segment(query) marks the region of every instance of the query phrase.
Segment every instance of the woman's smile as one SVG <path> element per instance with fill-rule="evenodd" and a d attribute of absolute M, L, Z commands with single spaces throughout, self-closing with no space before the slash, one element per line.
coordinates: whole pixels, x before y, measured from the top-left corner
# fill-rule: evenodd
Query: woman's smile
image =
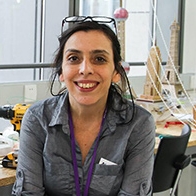
<path fill-rule="evenodd" d="M 95 89 L 98 85 L 100 83 L 96 82 L 82 81 L 78 81 L 80 82 L 75 82 L 75 84 L 79 87 L 80 91 L 81 89 L 82 91 L 88 89 L 86 90 L 91 90 L 91 91 Z"/>

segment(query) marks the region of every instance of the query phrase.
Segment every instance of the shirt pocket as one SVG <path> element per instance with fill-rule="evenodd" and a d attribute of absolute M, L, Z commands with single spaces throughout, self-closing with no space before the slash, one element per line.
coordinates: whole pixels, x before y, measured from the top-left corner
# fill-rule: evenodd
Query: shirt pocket
<path fill-rule="evenodd" d="M 117 177 L 121 171 L 122 165 L 112 165 L 96 164 L 94 170 L 90 187 L 91 188 L 98 191 L 99 192 L 105 195 L 106 195 L 110 194 L 113 187 L 115 181 Z M 120 186 L 120 183 L 119 184 Z"/>

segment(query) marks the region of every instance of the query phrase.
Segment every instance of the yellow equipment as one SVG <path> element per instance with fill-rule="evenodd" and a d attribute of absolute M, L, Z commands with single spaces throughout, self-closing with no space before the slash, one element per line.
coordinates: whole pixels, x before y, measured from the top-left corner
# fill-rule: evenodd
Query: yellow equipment
<path fill-rule="evenodd" d="M 26 111 L 30 106 L 30 104 L 17 104 L 13 106 L 7 105 L 0 107 L 0 117 L 2 117 L 6 119 L 9 119 L 13 126 L 14 126 L 14 130 L 19 132 L 20 131 L 21 123 L 23 117 Z"/>
<path fill-rule="evenodd" d="M 17 166 L 18 151 L 19 150 L 15 150 L 15 151 L 9 153 L 2 159 L 2 163 L 3 167 L 10 168 L 16 168 Z"/>
<path fill-rule="evenodd" d="M 0 107 L 0 117 L 7 119 L 9 119 L 12 124 L 14 127 L 14 131 L 20 132 L 21 125 L 22 119 L 26 111 L 30 106 L 30 104 L 17 104 L 13 106 L 9 105 L 7 105 Z M 17 150 L 13 152 L 11 152 L 5 156 L 2 160 L 2 163 L 3 167 L 12 168 L 16 168 L 17 166 L 18 151 Z"/>

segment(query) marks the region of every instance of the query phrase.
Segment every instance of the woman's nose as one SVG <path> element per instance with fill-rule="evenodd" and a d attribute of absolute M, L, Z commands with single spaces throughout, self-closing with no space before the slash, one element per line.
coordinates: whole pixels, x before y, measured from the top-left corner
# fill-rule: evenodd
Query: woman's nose
<path fill-rule="evenodd" d="M 84 60 L 80 65 L 79 73 L 84 75 L 93 74 L 93 68 L 92 64 L 88 61 Z"/>

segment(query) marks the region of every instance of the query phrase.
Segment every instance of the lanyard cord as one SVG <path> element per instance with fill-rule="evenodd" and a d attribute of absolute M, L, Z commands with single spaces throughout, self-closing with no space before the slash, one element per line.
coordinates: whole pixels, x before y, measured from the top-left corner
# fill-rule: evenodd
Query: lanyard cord
<path fill-rule="evenodd" d="M 70 135 L 71 137 L 71 147 L 73 163 L 74 175 L 75 184 L 76 188 L 76 194 L 77 196 L 81 196 L 80 193 L 80 188 L 79 179 L 78 168 L 76 154 L 76 146 L 74 133 L 74 129 L 73 122 L 71 114 L 70 107 L 69 108 L 69 112 L 68 110 L 69 118 Z M 106 111 L 105 109 L 101 124 L 99 133 L 96 139 L 95 147 L 93 153 L 92 159 L 89 167 L 87 179 L 84 191 L 84 195 L 82 196 L 88 196 L 88 192 L 92 176 L 94 163 L 95 161 L 97 151 L 99 140 L 102 130 L 104 122 L 106 115 Z"/>

